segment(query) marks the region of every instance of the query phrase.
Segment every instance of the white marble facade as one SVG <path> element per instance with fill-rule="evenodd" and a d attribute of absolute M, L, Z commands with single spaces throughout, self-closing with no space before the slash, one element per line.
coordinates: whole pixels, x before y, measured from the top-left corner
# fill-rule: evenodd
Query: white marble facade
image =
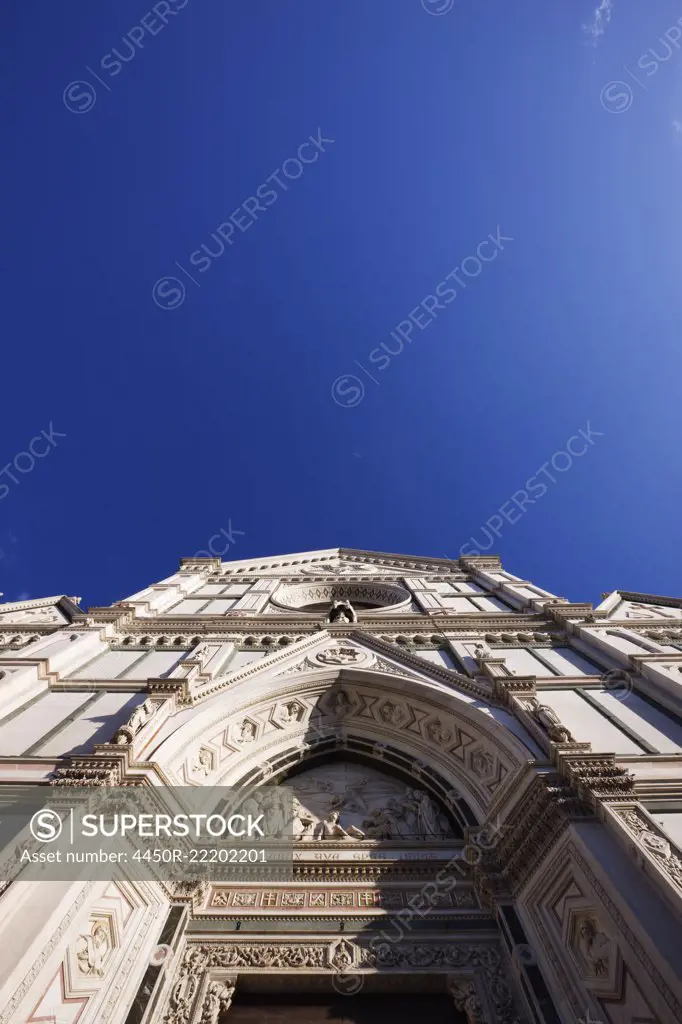
<path fill-rule="evenodd" d="M 0 1024 L 177 1024 L 238 1019 L 240 988 L 309 992 L 324 980 L 349 975 L 376 989 L 448 990 L 456 1010 L 473 1022 L 671 1024 L 682 1016 L 682 599 L 615 591 L 598 606 L 568 602 L 505 570 L 495 557 L 444 559 L 336 549 L 225 563 L 217 559 L 184 559 L 177 573 L 110 607 L 82 610 L 79 598 L 64 596 L 0 605 L 0 778 L 3 783 L 165 786 L 284 785 L 293 791 L 294 876 L 226 882 L 134 881 L 122 873 L 108 882 L 0 882 Z"/>

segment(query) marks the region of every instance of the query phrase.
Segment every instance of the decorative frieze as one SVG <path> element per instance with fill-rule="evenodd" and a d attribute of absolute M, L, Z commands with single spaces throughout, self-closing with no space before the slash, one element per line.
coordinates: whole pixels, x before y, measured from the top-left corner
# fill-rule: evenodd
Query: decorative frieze
<path fill-rule="evenodd" d="M 478 902 L 473 886 L 456 886 L 450 891 L 424 895 L 424 886 L 407 888 L 392 887 L 360 888 L 328 888 L 322 885 L 309 883 L 306 887 L 297 889 L 265 887 L 258 889 L 242 889 L 216 888 L 211 896 L 208 910 L 226 910 L 244 912 L 256 912 L 260 915 L 266 912 L 314 911 L 327 912 L 333 916 L 338 911 L 359 913 L 391 911 L 420 903 L 426 903 L 425 912 L 441 912 L 470 911 L 478 909 Z"/>
<path fill-rule="evenodd" d="M 185 1024 L 189 1021 L 206 1022 L 203 1016 L 207 1008 L 220 1011 L 218 986 L 227 984 L 224 979 L 227 972 L 233 972 L 232 976 L 261 971 L 269 973 L 280 971 L 334 974 L 401 972 L 442 973 L 448 975 L 447 984 L 455 1000 L 462 999 L 462 1006 L 471 1014 L 472 1024 L 520 1024 L 504 961 L 497 945 L 491 942 L 441 941 L 403 941 L 396 943 L 379 937 L 377 942 L 342 938 L 333 940 L 287 941 L 229 941 L 188 944 L 176 979 L 171 987 L 168 1006 L 164 1019 L 165 1024 Z M 225 994 L 231 999 L 233 989 Z M 200 990 L 203 984 L 206 997 Z"/>
<path fill-rule="evenodd" d="M 615 755 L 593 754 L 584 751 L 577 754 L 558 755 L 558 765 L 563 774 L 581 798 L 595 809 L 601 801 L 633 800 L 634 792 L 634 776 L 629 772 L 615 763 Z"/>

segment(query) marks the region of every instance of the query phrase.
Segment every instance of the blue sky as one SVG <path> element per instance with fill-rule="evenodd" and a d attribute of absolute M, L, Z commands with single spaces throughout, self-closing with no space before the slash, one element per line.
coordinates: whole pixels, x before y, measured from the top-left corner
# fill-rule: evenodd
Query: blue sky
<path fill-rule="evenodd" d="M 573 600 L 594 600 L 610 588 L 680 594 L 680 265 L 682 153 L 682 9 L 673 2 L 481 0 L 295 0 L 194 0 L 37 3 L 5 5 L 0 35 L 5 126 L 2 399 L 0 409 L 0 587 L 8 599 L 67 592 L 92 605 L 110 603 L 171 572 L 223 528 L 233 536 L 226 560 L 337 545 L 455 557 L 464 544 L 499 553 L 509 569 Z"/>

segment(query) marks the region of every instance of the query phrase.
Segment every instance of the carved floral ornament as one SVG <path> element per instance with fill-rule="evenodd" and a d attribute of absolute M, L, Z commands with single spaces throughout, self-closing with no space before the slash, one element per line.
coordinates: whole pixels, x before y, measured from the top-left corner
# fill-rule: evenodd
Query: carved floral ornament
<path fill-rule="evenodd" d="M 200 1024 L 216 1024 L 222 1012 L 229 1007 L 235 988 L 235 975 L 225 976 L 225 972 L 249 973 L 255 971 L 299 970 L 324 974 L 381 971 L 445 973 L 449 990 L 458 1008 L 466 1011 L 471 1024 L 519 1024 L 506 968 L 499 951 L 494 944 L 462 942 L 406 942 L 394 943 L 384 940 L 360 944 L 343 938 L 330 941 L 312 940 L 308 942 L 228 942 L 190 945 L 186 948 L 177 979 L 172 986 L 164 1024 L 186 1024 L 190 1021 Z M 479 993 L 485 993 L 485 1007 Z"/>

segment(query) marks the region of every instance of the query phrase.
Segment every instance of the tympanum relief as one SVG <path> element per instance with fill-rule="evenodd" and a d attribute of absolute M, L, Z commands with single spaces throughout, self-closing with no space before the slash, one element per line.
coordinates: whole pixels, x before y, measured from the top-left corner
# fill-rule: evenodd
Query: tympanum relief
<path fill-rule="evenodd" d="M 294 838 L 308 841 L 343 840 L 350 841 L 359 839 L 421 841 L 453 838 L 452 827 L 436 803 L 424 789 L 411 786 L 373 769 L 345 762 L 338 762 L 307 771 L 288 780 L 286 785 L 294 792 L 294 811 L 293 830 Z"/>

